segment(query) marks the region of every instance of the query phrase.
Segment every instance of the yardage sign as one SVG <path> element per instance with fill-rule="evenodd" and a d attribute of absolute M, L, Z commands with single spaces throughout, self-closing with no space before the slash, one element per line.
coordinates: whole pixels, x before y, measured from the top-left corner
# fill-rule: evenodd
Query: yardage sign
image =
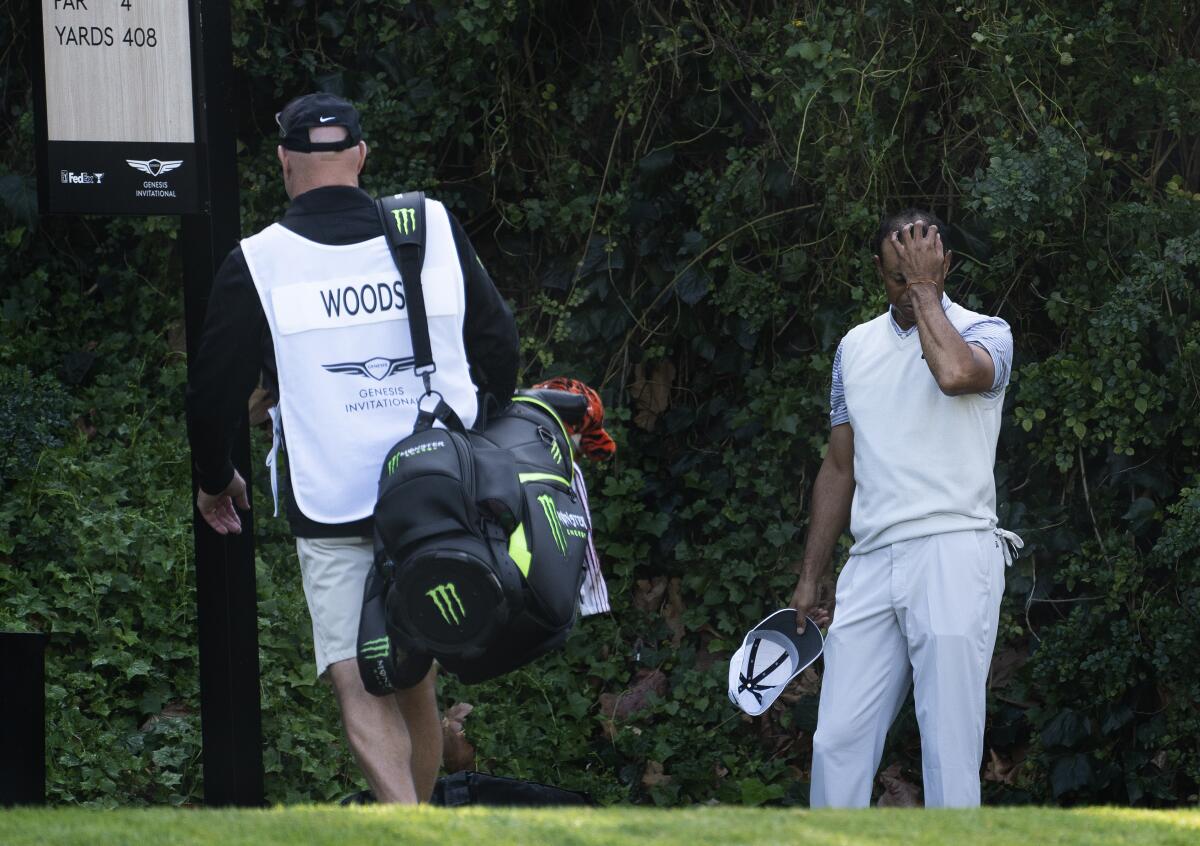
<path fill-rule="evenodd" d="M 56 213 L 180 214 L 199 211 L 199 181 L 193 82 L 192 27 L 189 0 L 40 0 L 41 57 L 34 75 L 40 70 L 38 129 L 39 199 L 42 211 Z"/>

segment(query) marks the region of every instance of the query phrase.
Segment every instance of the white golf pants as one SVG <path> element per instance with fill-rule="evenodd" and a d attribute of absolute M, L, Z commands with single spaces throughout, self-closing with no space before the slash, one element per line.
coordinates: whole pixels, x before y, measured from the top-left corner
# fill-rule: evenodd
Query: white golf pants
<path fill-rule="evenodd" d="M 825 664 L 813 750 L 811 807 L 867 807 L 889 728 L 913 683 L 914 696 L 921 739 L 925 806 L 930 807 L 972 807 L 980 805 L 980 774 L 985 716 L 985 687 L 995 640 L 1008 548 L 1000 530 L 950 532 L 909 540 L 850 557 L 837 582 L 834 618 L 825 643 Z"/>

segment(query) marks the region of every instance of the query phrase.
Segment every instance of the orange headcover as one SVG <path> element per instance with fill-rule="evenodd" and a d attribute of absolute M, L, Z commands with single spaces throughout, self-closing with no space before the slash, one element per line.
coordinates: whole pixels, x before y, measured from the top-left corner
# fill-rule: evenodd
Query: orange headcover
<path fill-rule="evenodd" d="M 580 446 L 583 453 L 593 460 L 606 460 L 616 452 L 616 444 L 603 427 L 604 411 L 602 402 L 596 391 L 581 381 L 566 377 L 556 377 L 537 384 L 534 388 L 566 391 L 584 396 L 587 400 L 587 409 L 580 424 L 576 426 L 567 425 L 569 432 L 580 436 Z"/>

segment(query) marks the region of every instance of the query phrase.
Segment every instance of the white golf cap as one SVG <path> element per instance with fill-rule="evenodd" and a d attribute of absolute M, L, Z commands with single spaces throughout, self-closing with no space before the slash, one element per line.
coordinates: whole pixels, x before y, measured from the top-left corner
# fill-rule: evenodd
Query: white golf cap
<path fill-rule="evenodd" d="M 728 694 L 732 703 L 751 716 L 758 716 L 767 711 L 787 685 L 817 659 L 823 650 L 823 638 L 816 624 L 808 617 L 804 634 L 796 632 L 797 614 L 794 609 L 788 608 L 773 613 L 748 632 L 741 645 L 731 658 L 728 677 Z"/>

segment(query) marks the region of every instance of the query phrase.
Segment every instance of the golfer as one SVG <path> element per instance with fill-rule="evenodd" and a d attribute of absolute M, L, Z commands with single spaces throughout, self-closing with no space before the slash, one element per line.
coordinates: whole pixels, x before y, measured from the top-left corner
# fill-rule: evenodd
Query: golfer
<path fill-rule="evenodd" d="M 993 465 L 1012 353 L 1011 330 L 1003 320 L 974 313 L 949 300 L 943 289 L 952 254 L 943 249 L 940 221 L 928 212 L 911 209 L 884 219 L 874 240 L 874 263 L 890 304 L 889 311 L 848 331 L 835 353 L 831 399 L 831 438 L 814 486 L 809 530 L 791 605 L 823 626 L 831 615 L 818 605 L 817 585 L 829 565 L 835 543 L 849 520 L 854 543 L 837 583 L 833 619 L 825 645 L 825 663 L 812 763 L 811 806 L 867 807 L 887 732 L 912 685 L 921 737 L 925 805 L 932 807 L 978 806 L 985 713 L 985 685 L 994 644 L 1010 542 L 1020 546 L 1018 537 L 997 527 Z"/>
<path fill-rule="evenodd" d="M 216 277 L 188 388 L 189 435 L 201 485 L 196 504 L 201 516 L 219 534 L 242 530 L 235 506 L 247 509 L 246 485 L 229 460 L 232 435 L 261 373 L 278 395 L 271 466 L 286 435 L 287 472 L 282 481 L 313 629 L 317 675 L 332 682 L 349 744 L 378 802 L 428 801 L 441 762 L 442 736 L 430 660 L 412 670 L 419 682 L 390 696 L 376 697 L 365 691 L 355 659 L 365 578 L 373 562 L 372 516 L 381 464 L 391 446 L 412 431 L 423 386 L 414 372 L 404 284 L 392 259 L 373 198 L 357 186 L 367 153 L 357 111 L 349 102 L 325 93 L 293 99 L 279 114 L 281 175 L 291 203 L 281 221 L 244 240 L 226 259 Z M 437 201 L 427 200 L 423 292 L 436 371 L 431 383 L 469 427 L 486 392 L 507 402 L 515 387 L 518 347 L 515 321 L 457 221 Z"/>

